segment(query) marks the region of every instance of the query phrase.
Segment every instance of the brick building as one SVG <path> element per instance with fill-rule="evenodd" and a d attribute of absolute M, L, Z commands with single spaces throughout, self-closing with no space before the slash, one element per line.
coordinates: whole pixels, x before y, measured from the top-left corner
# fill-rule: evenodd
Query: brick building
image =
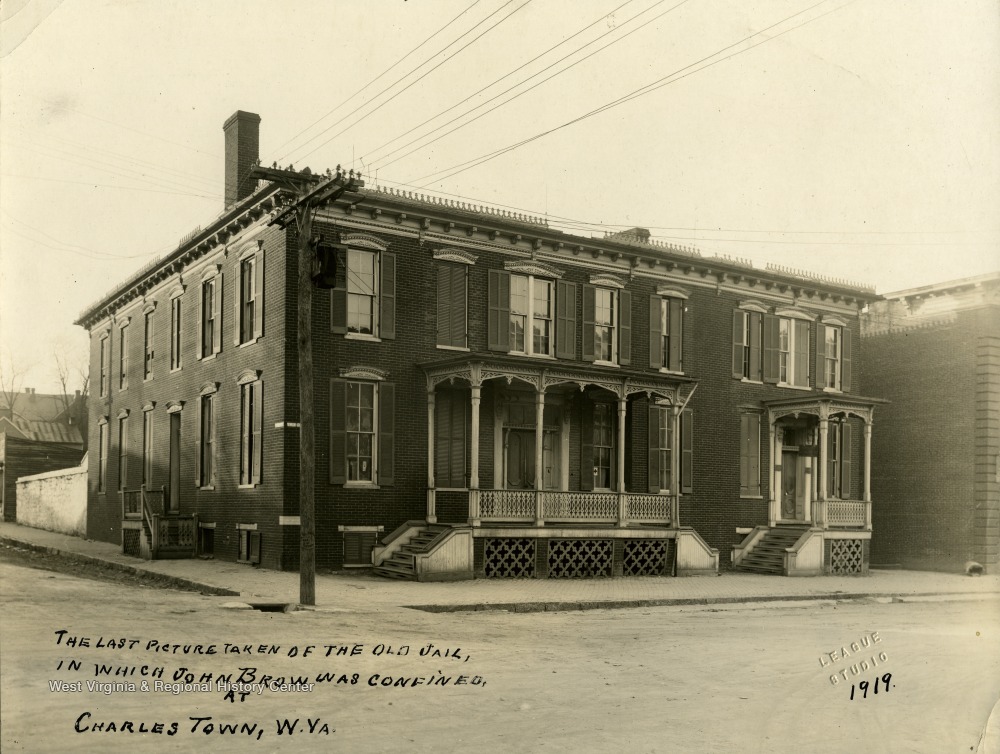
<path fill-rule="evenodd" d="M 880 411 L 878 436 L 873 446 L 873 490 L 879 503 L 874 510 L 873 563 L 922 569 L 959 571 L 969 559 L 996 570 L 1000 535 L 1000 272 L 885 294 L 885 300 L 873 304 L 863 318 L 863 364 L 866 388 L 892 401 Z"/>
<path fill-rule="evenodd" d="M 874 399 L 858 396 L 859 309 L 876 298 L 872 289 L 780 268 L 761 270 L 742 260 L 704 256 L 696 249 L 654 243 L 643 228 L 598 239 L 560 233 L 542 219 L 388 189 L 355 187 L 340 171 L 335 175 L 293 174 L 329 198 L 315 209 L 312 232 L 318 254 L 337 262 L 332 290 L 314 292 L 313 324 L 316 444 L 316 542 L 319 568 L 376 564 L 381 573 L 422 578 L 714 573 L 721 565 L 793 574 L 866 571 L 871 531 L 868 452 Z M 226 124 L 227 210 L 83 312 L 78 322 L 91 332 L 93 389 L 88 536 L 122 544 L 132 554 L 158 557 L 200 554 L 294 570 L 298 564 L 298 371 L 296 353 L 297 243 L 291 211 L 301 196 L 247 176 L 256 159 L 259 117 L 238 111 Z"/>

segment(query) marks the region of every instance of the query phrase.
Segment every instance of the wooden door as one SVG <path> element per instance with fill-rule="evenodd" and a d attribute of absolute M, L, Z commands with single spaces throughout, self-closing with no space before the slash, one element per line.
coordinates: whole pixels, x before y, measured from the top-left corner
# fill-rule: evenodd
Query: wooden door
<path fill-rule="evenodd" d="M 168 502 L 168 512 L 175 513 L 179 511 L 180 470 L 180 453 L 181 449 L 180 426 L 181 415 L 178 411 L 170 414 L 169 436 L 169 479 Z"/>

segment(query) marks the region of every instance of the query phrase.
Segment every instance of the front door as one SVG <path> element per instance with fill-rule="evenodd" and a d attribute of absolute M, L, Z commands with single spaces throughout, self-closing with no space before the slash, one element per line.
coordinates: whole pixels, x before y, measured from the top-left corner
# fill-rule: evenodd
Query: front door
<path fill-rule="evenodd" d="M 781 476 L 781 518 L 787 520 L 804 520 L 804 500 L 799 482 L 800 468 L 798 451 L 785 449 L 782 453 Z"/>
<path fill-rule="evenodd" d="M 517 429 L 508 429 L 506 433 L 505 454 L 505 480 L 507 489 L 535 489 L 535 434 L 533 430 Z M 559 448 L 558 433 L 554 431 L 544 431 L 543 436 L 542 459 L 543 489 L 557 489 L 560 481 Z"/>
<path fill-rule="evenodd" d="M 179 511 L 180 469 L 180 451 L 181 447 L 180 434 L 180 420 L 182 415 L 178 412 L 169 414 L 170 423 L 169 428 L 169 479 L 168 502 L 168 512 L 175 513 Z"/>

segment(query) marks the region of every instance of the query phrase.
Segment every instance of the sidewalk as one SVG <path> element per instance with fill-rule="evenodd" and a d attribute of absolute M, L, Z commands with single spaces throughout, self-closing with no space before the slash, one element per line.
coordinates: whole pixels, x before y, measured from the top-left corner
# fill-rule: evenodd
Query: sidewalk
<path fill-rule="evenodd" d="M 762 603 L 798 601 L 865 599 L 912 601 L 959 599 L 994 599 L 1000 596 L 1000 575 L 969 577 L 961 574 L 909 571 L 872 571 L 869 577 L 838 577 L 790 578 L 742 573 L 682 578 L 628 578 L 581 580 L 518 580 L 490 579 L 445 583 L 421 583 L 391 580 L 364 573 L 316 574 L 316 609 L 358 612 L 376 612 L 411 607 L 437 612 L 468 610 L 508 610 L 516 612 L 695 604 Z M 131 572 L 145 572 L 167 577 L 212 594 L 239 596 L 241 601 L 292 603 L 298 602 L 299 573 L 265 570 L 223 561 L 201 559 L 146 561 L 122 555 L 120 547 L 0 521 L 0 543 L 53 552 L 115 566 Z"/>

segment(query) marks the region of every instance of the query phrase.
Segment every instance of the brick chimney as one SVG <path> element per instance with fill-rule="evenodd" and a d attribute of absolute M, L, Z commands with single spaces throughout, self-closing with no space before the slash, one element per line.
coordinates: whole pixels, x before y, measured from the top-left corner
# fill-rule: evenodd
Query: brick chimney
<path fill-rule="evenodd" d="M 259 126 L 261 118 L 256 114 L 239 110 L 226 120 L 223 127 L 225 135 L 225 207 L 229 208 L 253 193 L 257 185 L 257 181 L 249 178 L 250 171 L 259 159 Z"/>

